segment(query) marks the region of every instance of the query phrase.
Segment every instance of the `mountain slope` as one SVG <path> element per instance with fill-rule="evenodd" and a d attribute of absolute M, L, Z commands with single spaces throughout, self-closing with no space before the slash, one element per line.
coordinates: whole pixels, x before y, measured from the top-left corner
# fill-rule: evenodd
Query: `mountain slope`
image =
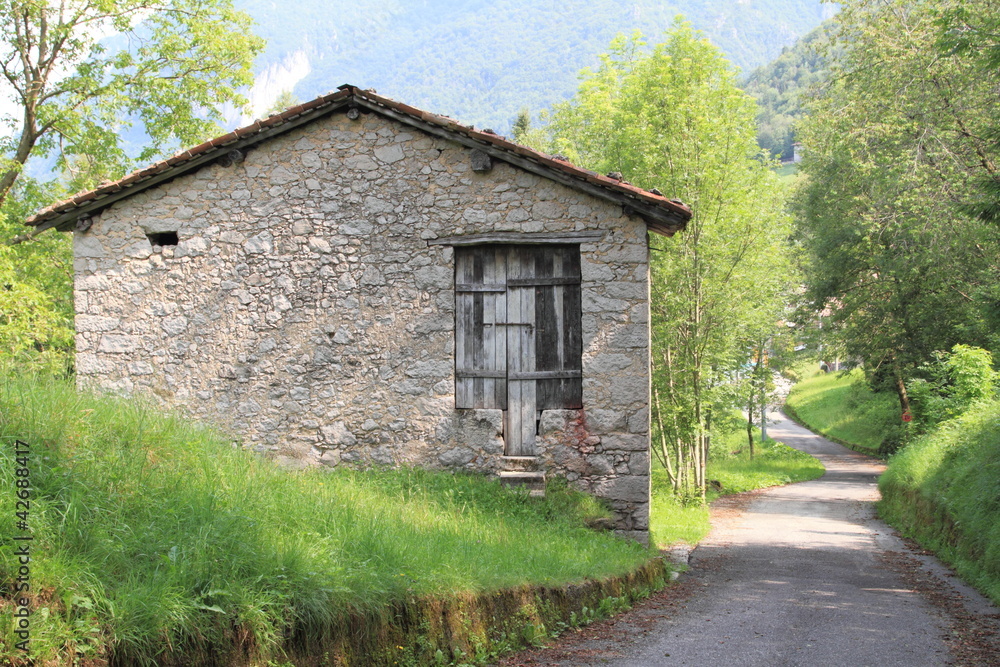
<path fill-rule="evenodd" d="M 793 153 L 792 145 L 795 140 L 795 122 L 804 112 L 804 97 L 810 90 L 826 81 L 829 74 L 830 63 L 835 61 L 842 47 L 832 44 L 831 32 L 836 28 L 835 19 L 830 19 L 792 45 L 783 49 L 781 54 L 772 62 L 753 71 L 742 88 L 755 98 L 760 106 L 758 121 L 758 144 L 777 158 L 791 159 Z"/>
<path fill-rule="evenodd" d="M 374 88 L 380 93 L 476 125 L 507 132 L 518 110 L 526 106 L 536 111 L 568 97 L 576 90 L 578 71 L 593 64 L 615 34 L 640 30 L 654 43 L 677 14 L 683 14 L 744 69 L 764 64 L 834 10 L 816 0 L 745 0 L 711 3 L 701 0 L 630 0 L 409 0 L 299 1 L 293 7 L 270 0 L 237 0 L 237 5 L 258 20 L 258 31 L 270 44 L 259 65 L 258 86 L 254 93 L 254 115 L 262 115 L 284 89 L 291 89 L 299 99 L 309 99 L 345 83 Z"/>

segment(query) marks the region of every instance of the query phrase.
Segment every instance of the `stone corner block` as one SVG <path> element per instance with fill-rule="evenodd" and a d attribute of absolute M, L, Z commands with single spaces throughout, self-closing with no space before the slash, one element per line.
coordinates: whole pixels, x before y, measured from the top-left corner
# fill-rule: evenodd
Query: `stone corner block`
<path fill-rule="evenodd" d="M 602 444 L 605 450 L 640 451 L 649 451 L 650 445 L 650 441 L 648 435 L 632 434 L 614 434 L 602 437 Z"/>
<path fill-rule="evenodd" d="M 649 477 L 643 476 L 623 476 L 610 479 L 601 480 L 594 485 L 593 491 L 596 496 L 614 501 L 621 501 L 637 503 L 648 503 L 650 498 L 650 486 Z"/>

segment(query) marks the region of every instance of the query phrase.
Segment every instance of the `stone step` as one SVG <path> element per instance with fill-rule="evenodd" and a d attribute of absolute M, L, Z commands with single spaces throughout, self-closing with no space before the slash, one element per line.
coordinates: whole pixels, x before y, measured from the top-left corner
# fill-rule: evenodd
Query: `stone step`
<path fill-rule="evenodd" d="M 502 471 L 499 473 L 500 483 L 510 487 L 519 486 L 525 486 L 529 491 L 529 495 L 533 497 L 544 497 L 545 493 L 545 473 L 541 472 L 521 471 Z"/>
<path fill-rule="evenodd" d="M 538 457 L 532 456 L 502 456 L 501 461 L 506 471 L 517 472 L 532 472 L 537 470 L 538 461 Z"/>

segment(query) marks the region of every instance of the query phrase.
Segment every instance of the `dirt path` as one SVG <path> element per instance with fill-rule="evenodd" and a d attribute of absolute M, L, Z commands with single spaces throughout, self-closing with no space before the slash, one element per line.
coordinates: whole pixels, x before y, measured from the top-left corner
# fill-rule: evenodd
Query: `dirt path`
<path fill-rule="evenodd" d="M 828 471 L 818 480 L 726 498 L 713 507 L 713 532 L 692 552 L 689 571 L 673 586 L 621 616 L 561 638 L 549 648 L 519 654 L 502 662 L 506 665 L 606 665 L 645 667 L 656 665 L 843 665 L 848 666 L 1000 665 L 997 609 L 926 554 L 904 543 L 887 525 L 875 518 L 872 503 L 877 497 L 876 481 L 883 463 L 824 440 L 775 413 L 769 436 L 817 456 Z"/>

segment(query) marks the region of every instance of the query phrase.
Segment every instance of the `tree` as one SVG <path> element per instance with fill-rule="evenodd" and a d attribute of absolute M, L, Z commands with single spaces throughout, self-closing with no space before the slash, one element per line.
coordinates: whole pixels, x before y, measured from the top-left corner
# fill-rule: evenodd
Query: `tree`
<path fill-rule="evenodd" d="M 596 71 L 585 71 L 576 98 L 555 108 L 546 129 L 546 149 L 601 172 L 618 171 L 637 186 L 657 188 L 690 204 L 694 213 L 685 231 L 670 239 L 652 241 L 653 420 L 659 443 L 655 450 L 679 493 L 703 498 L 713 413 L 742 405 L 732 386 L 737 369 L 747 361 L 751 342 L 766 338 L 779 318 L 790 273 L 786 241 L 791 226 L 783 208 L 783 192 L 767 161 L 760 156 L 755 137 L 756 103 L 736 87 L 734 71 L 718 50 L 685 22 L 678 20 L 666 34 L 666 41 L 648 50 L 639 35 L 616 38 Z"/>
<path fill-rule="evenodd" d="M 939 29 L 937 40 L 938 51 L 946 58 L 968 61 L 978 76 L 987 80 L 996 79 L 996 72 L 1000 71 L 1000 3 L 992 0 L 972 0 L 964 2 L 956 2 L 942 9 L 936 22 Z M 975 180 L 976 189 L 969 200 L 963 204 L 963 210 L 985 221 L 1000 225 L 1000 145 L 1000 112 L 994 105 L 988 120 L 989 124 L 985 137 L 988 143 L 982 145 L 980 155 L 982 168 Z"/>
<path fill-rule="evenodd" d="M 512 136 L 515 142 L 520 142 L 527 138 L 527 136 L 531 129 L 531 117 L 530 110 L 526 107 L 522 107 L 519 111 L 515 120 L 512 126 Z"/>
<path fill-rule="evenodd" d="M 0 3 L 0 91 L 13 109 L 0 118 L 7 132 L 0 140 L 0 244 L 25 239 L 23 220 L 32 212 L 76 190 L 92 187 L 101 180 L 119 178 L 138 161 L 147 161 L 182 144 L 195 144 L 217 133 L 223 103 L 244 104 L 239 88 L 252 82 L 251 64 L 263 43 L 250 32 L 251 19 L 233 9 L 231 0 L 15 0 Z M 0 279 L 7 294 L 0 301 L 0 343 L 6 353 L 42 352 L 49 367 L 54 350 L 68 351 L 72 345 L 72 256 L 68 238 L 51 233 L 0 251 Z M 56 176 L 48 181 L 25 174 L 26 163 L 53 164 Z M 125 135 L 134 125 L 142 136 L 143 149 L 130 153 Z"/>
<path fill-rule="evenodd" d="M 68 155 L 89 156 L 89 164 L 110 177 L 120 176 L 131 162 L 123 145 L 122 132 L 138 122 L 149 139 L 135 158 L 145 162 L 166 148 L 199 142 L 215 131 L 225 102 L 245 103 L 237 88 L 252 83 L 251 63 L 263 42 L 252 35 L 250 17 L 234 10 L 230 0 L 14 0 L 0 4 L 0 68 L 8 99 L 16 105 L 18 112 L 3 119 L 11 134 L 0 144 L 4 160 L 0 168 L 0 204 L 6 199 L 29 158 L 58 154 L 59 165 L 69 169 Z M 98 41 L 102 35 L 121 49 Z"/>
<path fill-rule="evenodd" d="M 994 100 L 998 72 L 985 73 L 966 59 L 942 56 L 937 48 L 943 17 L 956 7 L 986 4 L 979 0 L 918 1 L 888 0 L 858 0 L 846 3 L 838 17 L 840 42 L 845 50 L 833 70 L 832 80 L 799 128 L 807 149 L 801 168 L 806 175 L 795 198 L 801 240 L 810 252 L 809 288 L 817 310 L 829 307 L 848 355 L 864 360 L 868 378 L 875 388 L 892 388 L 897 394 L 902 412 L 910 409 L 906 383 L 938 351 L 962 342 L 989 347 L 997 343 L 990 324 L 997 304 L 997 232 L 962 211 L 962 205 L 976 196 L 976 178 L 989 172 L 989 122 L 996 114 Z"/>

